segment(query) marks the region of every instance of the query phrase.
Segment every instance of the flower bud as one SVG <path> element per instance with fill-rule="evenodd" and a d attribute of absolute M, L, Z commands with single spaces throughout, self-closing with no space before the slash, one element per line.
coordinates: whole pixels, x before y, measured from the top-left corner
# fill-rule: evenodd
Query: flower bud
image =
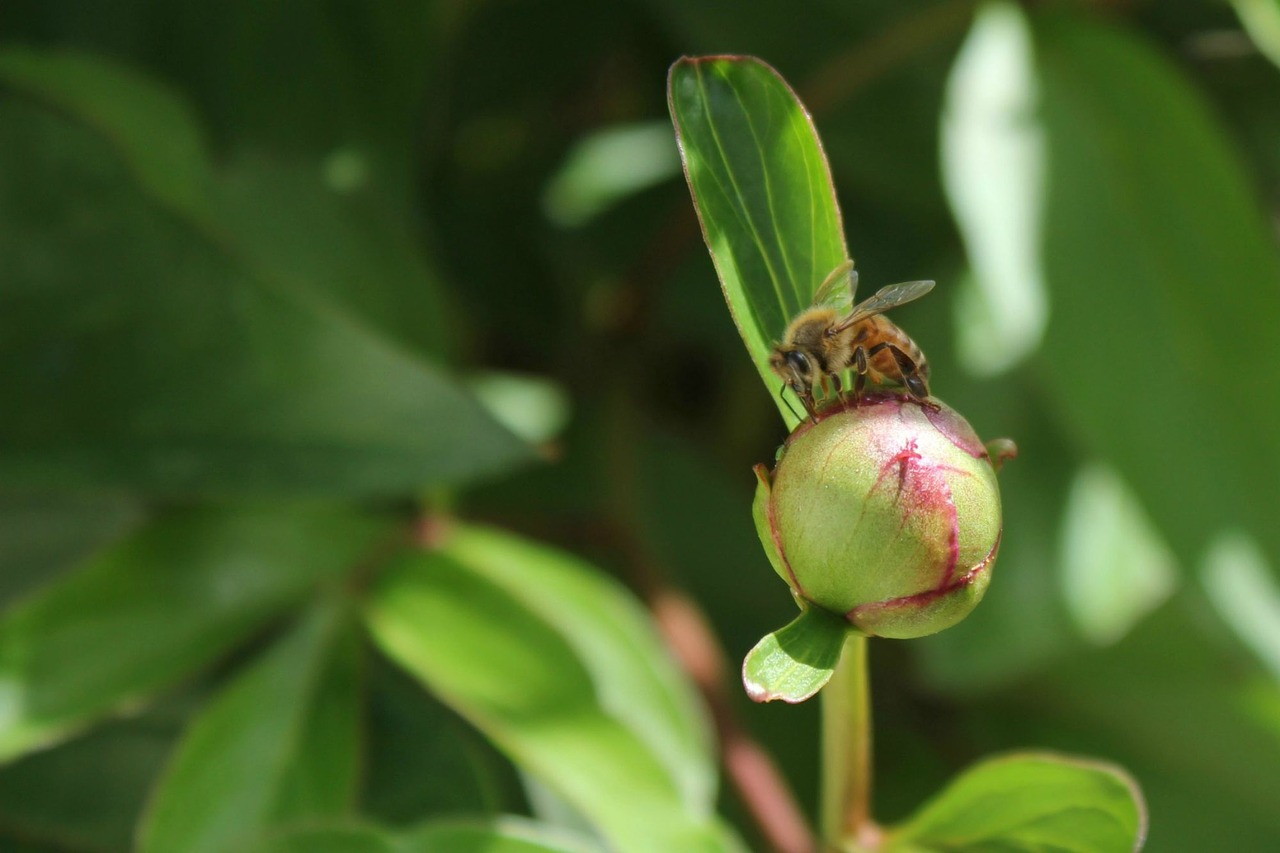
<path fill-rule="evenodd" d="M 933 400 L 923 402 L 897 395 L 865 395 L 859 404 L 828 412 L 816 423 L 803 423 L 788 439 L 771 476 L 762 464 L 755 467 L 759 483 L 754 507 L 758 532 L 774 567 L 801 600 L 841 615 L 865 634 L 895 638 L 911 638 L 938 632 L 957 623 L 979 603 L 989 582 L 1002 531 L 998 483 L 988 453 L 970 425 L 957 412 Z"/>

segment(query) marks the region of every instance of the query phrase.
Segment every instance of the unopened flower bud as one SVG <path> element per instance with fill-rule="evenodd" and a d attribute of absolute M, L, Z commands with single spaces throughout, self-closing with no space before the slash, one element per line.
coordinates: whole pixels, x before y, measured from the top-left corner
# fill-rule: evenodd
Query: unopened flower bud
<path fill-rule="evenodd" d="M 967 422 L 953 410 L 932 400 L 924 403 L 898 395 L 866 395 L 859 404 L 824 415 L 817 424 L 804 423 L 789 437 L 772 475 L 762 465 L 755 467 L 759 481 L 755 507 L 757 530 L 775 568 L 800 599 L 844 617 L 864 634 L 907 639 L 941 631 L 963 619 L 980 601 L 989 582 L 1002 531 L 998 483 L 987 450 Z"/>

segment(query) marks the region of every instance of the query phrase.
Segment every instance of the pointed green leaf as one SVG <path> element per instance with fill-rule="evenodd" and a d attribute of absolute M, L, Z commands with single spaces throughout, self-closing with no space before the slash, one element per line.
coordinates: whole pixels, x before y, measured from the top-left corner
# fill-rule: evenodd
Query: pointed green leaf
<path fill-rule="evenodd" d="M 616 585 L 567 555 L 493 531 L 461 527 L 451 531 L 441 549 L 400 558 L 384 572 L 369 598 L 368 621 L 379 646 L 486 734 L 524 770 L 535 776 L 587 817 L 620 850 L 719 850 L 725 846 L 714 820 L 714 773 L 705 718 L 641 611 Z"/>
<path fill-rule="evenodd" d="M 0 761 L 57 740 L 105 713 L 133 705 L 222 654 L 321 580 L 335 578 L 353 566 L 385 527 L 348 511 L 288 507 L 189 512 L 163 519 L 98 556 L 82 569 L 9 610 L 0 621 Z"/>
<path fill-rule="evenodd" d="M 770 345 L 781 337 L 789 320 L 812 303 L 815 289 L 847 256 L 842 223 L 826 158 L 810 117 L 786 82 L 770 67 L 754 57 L 684 57 L 671 67 L 668 84 L 669 105 L 694 202 L 728 305 L 749 352 L 789 427 L 799 421 L 777 394 L 780 383 L 767 364 Z"/>
<path fill-rule="evenodd" d="M 248 835 L 270 822 L 336 815 L 345 811 L 354 790 L 358 723 L 357 687 L 354 675 L 354 635 L 344 629 L 341 607 L 330 603 L 313 609 L 299 624 L 210 703 L 191 723 L 154 794 L 138 835 L 142 852 L 218 853 L 237 848 Z"/>
<path fill-rule="evenodd" d="M 1146 809 L 1136 783 L 1119 768 L 1100 762 L 1042 753 L 1024 753 L 986 760 L 962 774 L 903 825 L 890 831 L 885 853 L 941 853 L 945 851 L 998 851 L 1005 853 L 1125 853 L 1141 849 L 1146 833 Z"/>
<path fill-rule="evenodd" d="M 766 636 L 746 655 L 742 675 L 746 692 L 754 701 L 765 702 L 780 699 L 789 703 L 803 702 L 819 691 L 831 678 L 850 628 L 848 622 L 839 616 L 811 605 L 785 627 Z"/>

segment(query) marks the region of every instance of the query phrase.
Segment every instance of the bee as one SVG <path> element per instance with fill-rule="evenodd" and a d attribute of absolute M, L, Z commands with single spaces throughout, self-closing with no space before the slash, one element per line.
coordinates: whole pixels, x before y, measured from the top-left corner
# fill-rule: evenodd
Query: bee
<path fill-rule="evenodd" d="M 877 385 L 889 383 L 902 385 L 917 400 L 927 399 L 929 368 L 921 349 L 899 327 L 883 316 L 883 312 L 921 297 L 934 287 L 934 281 L 912 281 L 887 286 L 854 307 L 852 302 L 858 279 L 851 260 L 836 267 L 816 291 L 812 305 L 793 319 L 786 329 L 782 341 L 774 346 L 768 363 L 783 383 L 780 394 L 789 387 L 802 402 L 808 415 L 816 421 L 814 386 L 829 379 L 839 397 L 843 399 L 840 373 L 851 368 L 855 371 L 854 400 L 859 398 L 868 380 Z"/>

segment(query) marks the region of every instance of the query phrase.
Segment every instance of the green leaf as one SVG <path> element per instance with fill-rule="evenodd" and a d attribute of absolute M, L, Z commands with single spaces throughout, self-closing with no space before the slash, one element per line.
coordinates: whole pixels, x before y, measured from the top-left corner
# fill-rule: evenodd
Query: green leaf
<path fill-rule="evenodd" d="M 346 511 L 284 506 L 180 513 L 159 521 L 98 556 L 85 567 L 8 611 L 0 622 L 0 761 L 58 740 L 103 714 L 132 706 L 223 653 L 322 580 L 342 575 L 363 555 L 385 526 Z"/>
<path fill-rule="evenodd" d="M 570 406 L 568 396 L 564 389 L 554 381 L 536 376 L 492 371 L 470 375 L 467 384 L 469 389 L 494 417 L 514 434 L 533 445 L 549 442 L 557 438 L 570 419 Z"/>
<path fill-rule="evenodd" d="M 177 705 L 188 700 L 185 696 L 177 703 L 164 701 L 136 716 L 99 725 L 81 736 L 0 767 L 0 848 L 9 853 L 20 840 L 47 840 L 51 850 L 131 851 L 135 828 L 148 791 L 172 747 L 179 730 Z"/>
<path fill-rule="evenodd" d="M 116 150 L 85 128 L 11 98 L 0 104 L 0 385 L 23 405 L 0 409 L 0 477 L 11 487 L 122 487 L 164 494 L 271 492 L 405 494 L 435 484 L 493 473 L 532 458 L 533 450 L 506 431 L 448 376 L 365 326 L 361 319 L 292 279 L 282 281 L 205 225 L 166 211 L 122 169 Z"/>
<path fill-rule="evenodd" d="M 365 716 L 365 763 L 362 774 L 360 813 L 388 824 L 400 826 L 441 814 L 488 814 L 519 809 L 522 805 L 515 773 L 510 766 L 483 737 L 398 668 L 380 658 L 373 659 L 366 680 Z M 406 743 L 416 744 L 413 750 L 404 749 Z"/>
<path fill-rule="evenodd" d="M 1259 48 L 1273 63 L 1280 66 L 1280 0 L 1230 0 L 1250 36 Z"/>
<path fill-rule="evenodd" d="M 391 831 L 372 826 L 345 823 L 334 825 L 308 826 L 303 828 L 274 830 L 266 833 L 255 843 L 247 848 L 250 853 L 406 853 L 397 835 Z"/>
<path fill-rule="evenodd" d="M 341 815 L 350 803 L 356 779 L 358 744 L 358 690 L 355 666 L 358 648 L 339 604 L 327 603 L 312 609 L 300 623 L 245 672 L 241 674 L 197 716 L 182 739 L 150 803 L 139 832 L 142 853 L 220 851 L 236 849 L 238 841 L 268 822 Z"/>
<path fill-rule="evenodd" d="M 803 702 L 813 696 L 829 681 L 838 662 L 849 628 L 847 621 L 835 614 L 810 606 L 785 627 L 766 636 L 747 655 L 743 665 L 743 682 L 747 693 L 754 701 L 763 702 L 781 699 L 789 703 Z"/>
<path fill-rule="evenodd" d="M 1005 371 L 1038 348 L 1047 319 L 1048 300 L 1040 264 L 1041 219 L 1045 161 L 1043 130 L 1034 120 L 1036 88 L 1029 23 L 1015 5 L 991 2 L 983 7 L 951 73 L 942 132 L 942 162 L 946 188 L 975 274 L 962 288 L 957 306 L 957 336 L 961 355 L 971 374 L 990 375 Z"/>
<path fill-rule="evenodd" d="M 1063 516 L 1062 580 L 1065 601 L 1080 633 L 1097 644 L 1113 643 L 1169 596 L 1176 584 L 1177 562 L 1125 484 L 1107 467 L 1094 465 L 1077 472 Z"/>
<path fill-rule="evenodd" d="M 4 554 L 4 569 L 0 574 L 0 611 L 17 599 L 87 558 L 97 550 L 141 525 L 145 517 L 142 507 L 132 500 L 112 496 L 44 495 L 0 495 L 0 554 Z"/>
<path fill-rule="evenodd" d="M 37 51 L 18 47 L 0 49 L 0 83 L 37 97 L 73 115 L 109 139 L 146 191 L 178 210 L 194 213 L 206 210 L 211 177 L 204 140 L 189 106 L 173 93 L 141 73 L 101 58 L 66 52 Z"/>
<path fill-rule="evenodd" d="M 270 832 L 250 848 L 250 853 L 599 853 L 599 849 L 560 830 L 522 818 L 504 817 L 493 820 L 445 820 L 431 822 L 408 832 L 395 832 L 373 826 L 352 823 L 309 826 Z"/>
<path fill-rule="evenodd" d="M 421 239 L 411 231 L 412 220 L 386 209 L 364 194 L 344 189 L 340 180 L 291 161 L 275 161 L 258 157 L 241 159 L 220 171 L 212 190 L 211 228 L 229 240 L 245 265 L 267 280 L 287 284 L 298 292 L 313 291 L 416 354 L 439 359 L 449 354 L 456 324 L 448 312 L 441 281 L 421 249 Z"/>
<path fill-rule="evenodd" d="M 586 816 L 619 850 L 724 849 L 712 817 L 715 779 L 706 720 L 639 608 L 611 582 L 569 556 L 493 531 L 460 526 L 444 533 L 444 546 L 427 553 L 406 556 L 389 566 L 371 592 L 368 621 L 378 646 L 480 729 L 512 759 Z"/>
<path fill-rule="evenodd" d="M 1146 833 L 1146 814 L 1141 794 L 1133 780 L 1120 769 L 1104 763 L 1043 753 L 1024 753 L 986 760 L 964 772 L 906 823 L 890 831 L 886 853 L 928 853 L 932 851 L 1001 851 L 1005 853 L 1059 851 L 1063 853 L 1119 853 L 1141 849 Z"/>
<path fill-rule="evenodd" d="M 1280 418 L 1280 384 L 1269 378 L 1266 365 L 1280 364 L 1280 341 L 1273 322 L 1280 313 L 1280 251 L 1226 134 L 1179 71 L 1139 39 L 1112 25 L 1062 14 L 1037 18 L 1036 51 L 1049 162 L 1043 261 L 1051 296 L 1050 322 L 1039 363 L 1062 417 L 1077 438 L 1113 466 L 1132 487 L 1176 554 L 1196 554 L 1224 527 L 1246 526 L 1280 566 L 1280 526 L 1275 525 L 1273 507 L 1280 503 L 1280 445 L 1264 439 Z"/>
<path fill-rule="evenodd" d="M 1017 685 L 999 705 L 987 703 L 977 729 L 999 734 L 1004 744 L 1045 743 L 1056 749 L 1102 754 L 1122 763 L 1140 781 L 1152 815 L 1154 833 L 1168 848 L 1187 851 L 1268 849 L 1280 834 L 1280 814 L 1273 808 L 1275 791 L 1280 789 L 1280 682 L 1252 660 L 1195 585 L 1188 584 L 1171 600 L 1138 625 L 1118 644 L 1064 656 L 1041 676 Z M 1240 558 L 1228 551 L 1215 556 L 1217 563 Z"/>
<path fill-rule="evenodd" d="M 668 84 L 669 105 L 695 206 L 731 313 L 750 354 L 789 428 L 799 421 L 779 395 L 779 381 L 768 366 L 769 347 L 781 337 L 790 319 L 812 303 L 814 292 L 831 271 L 848 258 L 843 229 L 826 158 L 808 113 L 784 80 L 769 65 L 750 57 L 685 57 L 671 67 Z"/>
<path fill-rule="evenodd" d="M 677 175 L 680 167 L 679 158 L 670 146 L 670 130 L 664 121 L 655 121 L 641 124 L 617 125 L 593 132 L 576 143 L 548 184 L 541 203 L 549 219 L 563 227 L 581 227 L 628 197 Z"/>

